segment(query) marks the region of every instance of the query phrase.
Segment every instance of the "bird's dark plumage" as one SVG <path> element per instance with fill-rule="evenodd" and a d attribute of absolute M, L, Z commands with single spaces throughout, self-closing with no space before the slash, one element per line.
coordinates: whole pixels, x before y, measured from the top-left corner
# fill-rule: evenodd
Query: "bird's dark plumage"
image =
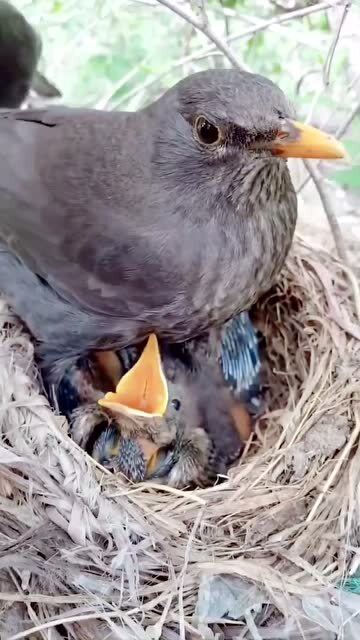
<path fill-rule="evenodd" d="M 93 110 L 58 108 L 0 114 L 0 281 L 3 289 L 40 344 L 38 352 L 54 379 L 62 375 L 67 365 L 91 349 L 120 347 L 133 344 L 152 332 L 165 339 L 179 342 L 201 333 L 213 325 L 219 325 L 253 303 L 262 291 L 270 286 L 283 263 L 291 243 L 296 219 L 296 199 L 284 159 L 273 156 L 266 147 L 291 111 L 281 90 L 264 77 L 233 70 L 210 70 L 184 79 L 155 103 L 136 113 L 101 112 Z M 204 142 L 198 116 L 204 116 L 219 133 L 219 144 Z"/>
<path fill-rule="evenodd" d="M 12 5 L 4 0 L 0 0 L 0 108 L 16 108 L 20 106 L 29 91 L 41 53 L 41 40 L 33 28 L 26 20 L 24 16 Z"/>

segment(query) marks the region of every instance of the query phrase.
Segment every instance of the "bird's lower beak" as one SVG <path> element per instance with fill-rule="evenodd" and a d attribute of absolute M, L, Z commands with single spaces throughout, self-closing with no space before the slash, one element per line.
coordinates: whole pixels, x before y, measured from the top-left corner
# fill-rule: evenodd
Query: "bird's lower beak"
<path fill-rule="evenodd" d="M 144 350 L 136 364 L 122 377 L 117 386 L 115 393 L 110 392 L 97 401 L 101 406 L 116 412 L 134 417 L 147 418 L 163 416 L 166 410 L 168 401 L 168 386 L 162 368 L 161 359 L 158 342 L 155 334 L 151 334 Z"/>
<path fill-rule="evenodd" d="M 280 156 L 288 158 L 292 157 L 303 158 L 326 159 L 337 159 L 348 158 L 348 155 L 343 144 L 330 135 L 314 127 L 294 120 L 286 119 L 282 128 L 274 140 L 266 144 L 266 148 L 270 149 L 271 153 L 276 156 Z"/>

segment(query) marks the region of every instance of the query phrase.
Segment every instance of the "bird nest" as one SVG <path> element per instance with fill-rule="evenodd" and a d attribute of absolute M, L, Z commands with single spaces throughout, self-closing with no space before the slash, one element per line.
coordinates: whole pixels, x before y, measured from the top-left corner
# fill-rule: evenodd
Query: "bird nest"
<path fill-rule="evenodd" d="M 356 311 L 359 306 L 350 274 L 332 257 L 297 241 L 275 289 L 258 305 L 266 341 L 271 394 L 270 411 L 258 422 L 255 435 L 226 481 L 211 488 L 185 492 L 156 484 L 131 485 L 101 468 L 68 437 L 65 420 L 54 414 L 41 390 L 30 339 L 3 301 L 2 305 L 1 366 L 0 521 L 0 637 L 5 638 L 147 639 L 208 638 L 333 638 L 346 625 L 347 638 L 360 638 L 358 615 L 360 597 L 342 590 L 344 580 L 356 573 L 360 556 L 359 499 L 360 459 L 359 441 L 360 427 L 360 329 Z"/>

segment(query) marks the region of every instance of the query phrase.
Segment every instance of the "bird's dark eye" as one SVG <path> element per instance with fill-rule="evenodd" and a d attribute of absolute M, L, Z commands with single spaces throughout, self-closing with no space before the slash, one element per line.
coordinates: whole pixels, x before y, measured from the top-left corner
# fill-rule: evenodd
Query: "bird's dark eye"
<path fill-rule="evenodd" d="M 172 405 L 177 412 L 179 410 L 181 406 L 181 402 L 177 399 L 173 399 L 171 402 Z"/>
<path fill-rule="evenodd" d="M 221 140 L 221 134 L 219 128 L 214 125 L 207 120 L 204 116 L 197 116 L 195 123 L 195 129 L 198 139 L 204 144 L 209 145 L 213 145 L 217 143 Z"/>

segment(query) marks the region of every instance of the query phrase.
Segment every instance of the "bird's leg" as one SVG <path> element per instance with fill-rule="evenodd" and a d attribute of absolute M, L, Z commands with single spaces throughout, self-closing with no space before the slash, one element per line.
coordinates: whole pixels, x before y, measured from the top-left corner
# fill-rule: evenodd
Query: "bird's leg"
<path fill-rule="evenodd" d="M 213 362 L 219 361 L 221 347 L 221 329 L 217 327 L 212 327 L 207 332 L 193 340 L 189 341 L 187 344 L 188 349 L 191 353 L 191 356 L 195 366 L 201 366 L 201 363 L 207 360 Z"/>

